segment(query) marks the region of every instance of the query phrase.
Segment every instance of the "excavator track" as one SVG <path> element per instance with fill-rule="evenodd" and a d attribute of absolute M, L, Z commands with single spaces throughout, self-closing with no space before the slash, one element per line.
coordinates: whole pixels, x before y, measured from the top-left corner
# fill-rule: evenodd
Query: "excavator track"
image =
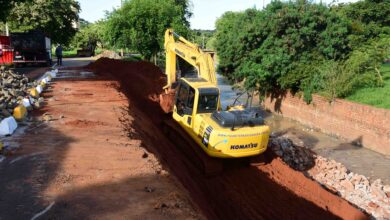
<path fill-rule="evenodd" d="M 223 163 L 222 159 L 218 158 L 213 158 L 207 155 L 193 140 L 174 120 L 167 119 L 162 122 L 162 129 L 164 133 L 173 143 L 180 148 L 180 149 L 185 155 L 204 175 L 209 176 L 214 176 L 219 174 L 223 172 Z"/>

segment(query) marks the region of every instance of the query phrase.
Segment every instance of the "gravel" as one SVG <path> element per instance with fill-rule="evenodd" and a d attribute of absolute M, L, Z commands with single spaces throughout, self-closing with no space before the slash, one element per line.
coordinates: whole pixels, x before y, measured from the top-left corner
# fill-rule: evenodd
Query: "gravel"
<path fill-rule="evenodd" d="M 16 107 L 21 103 L 23 98 L 29 98 L 29 89 L 34 87 L 38 85 L 38 82 L 34 81 L 30 81 L 25 75 L 18 74 L 2 66 L 0 69 L 0 121 L 5 118 L 11 116 L 15 107 Z M 30 98 L 30 101 L 34 107 L 39 108 L 43 101 L 42 97 L 41 99 Z"/>

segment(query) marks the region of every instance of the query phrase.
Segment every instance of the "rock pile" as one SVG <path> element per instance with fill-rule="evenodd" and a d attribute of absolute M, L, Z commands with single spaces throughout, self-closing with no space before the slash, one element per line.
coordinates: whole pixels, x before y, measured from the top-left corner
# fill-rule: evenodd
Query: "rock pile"
<path fill-rule="evenodd" d="M 335 192 L 345 199 L 359 207 L 376 218 L 381 219 L 390 219 L 390 186 L 384 186 L 379 178 L 371 183 L 369 179 L 362 175 L 351 172 L 343 165 L 335 161 L 320 156 L 316 156 L 315 161 L 315 167 L 308 172 L 313 179 Z"/>
<path fill-rule="evenodd" d="M 303 171 L 307 170 L 314 166 L 314 162 L 313 153 L 305 147 L 301 147 L 294 144 L 290 139 L 283 137 L 271 137 L 270 141 L 269 146 L 275 153 L 277 155 L 282 158 L 284 162 L 288 164 L 291 167 L 296 170 Z"/>
<path fill-rule="evenodd" d="M 23 99 L 29 97 L 29 89 L 34 87 L 38 85 L 38 82 L 30 81 L 26 76 L 14 73 L 13 71 L 9 70 L 2 66 L 0 69 L 0 121 L 3 119 L 12 115 L 14 108 L 21 104 Z M 42 99 L 40 100 L 34 98 L 30 98 L 29 102 L 33 104 L 33 106 L 39 106 L 39 102 L 42 102 Z"/>
<path fill-rule="evenodd" d="M 342 164 L 315 154 L 304 147 L 295 145 L 290 139 L 283 137 L 279 137 L 271 136 L 269 146 L 275 154 L 282 158 L 284 162 L 294 169 L 302 171 L 307 171 L 306 174 L 331 191 L 337 194 L 368 213 L 378 219 L 390 219 L 390 185 L 383 185 L 380 179 L 370 182 L 369 179 L 362 175 L 356 174 L 350 171 Z"/>

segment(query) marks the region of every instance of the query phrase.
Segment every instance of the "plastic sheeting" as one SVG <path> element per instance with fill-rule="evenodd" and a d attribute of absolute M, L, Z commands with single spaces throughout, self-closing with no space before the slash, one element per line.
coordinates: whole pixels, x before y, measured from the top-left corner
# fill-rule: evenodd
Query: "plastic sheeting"
<path fill-rule="evenodd" d="M 41 85 L 37 85 L 39 86 L 36 86 L 36 89 L 39 94 L 41 94 L 43 89 Z"/>
<path fill-rule="evenodd" d="M 11 135 L 16 130 L 17 126 L 18 126 L 16 121 L 14 117 L 11 116 L 11 117 L 6 118 L 1 121 L 0 124 L 0 135 L 4 135 L 3 136 L 7 135 Z"/>

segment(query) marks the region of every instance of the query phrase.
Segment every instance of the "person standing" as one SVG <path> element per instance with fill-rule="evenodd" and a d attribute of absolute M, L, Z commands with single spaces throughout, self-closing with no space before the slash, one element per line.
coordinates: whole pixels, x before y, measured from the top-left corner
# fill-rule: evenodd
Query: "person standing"
<path fill-rule="evenodd" d="M 62 66 L 62 65 L 63 49 L 61 45 L 58 45 L 55 51 L 55 52 L 57 59 L 57 64 L 58 66 Z"/>

